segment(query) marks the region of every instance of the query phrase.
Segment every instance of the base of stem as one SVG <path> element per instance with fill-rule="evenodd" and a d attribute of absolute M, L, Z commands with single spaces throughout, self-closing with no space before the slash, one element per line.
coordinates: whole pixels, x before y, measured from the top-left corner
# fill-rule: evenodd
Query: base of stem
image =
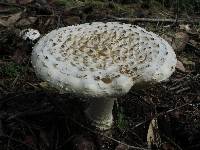
<path fill-rule="evenodd" d="M 114 103 L 114 100 L 116 100 L 116 98 L 105 98 L 103 99 L 96 99 L 92 100 L 91 104 L 89 106 L 85 111 L 85 114 L 87 118 L 88 118 L 91 123 L 91 125 L 96 127 L 97 129 L 102 130 L 107 130 L 111 128 L 113 123 L 113 118 L 112 111 Z"/>

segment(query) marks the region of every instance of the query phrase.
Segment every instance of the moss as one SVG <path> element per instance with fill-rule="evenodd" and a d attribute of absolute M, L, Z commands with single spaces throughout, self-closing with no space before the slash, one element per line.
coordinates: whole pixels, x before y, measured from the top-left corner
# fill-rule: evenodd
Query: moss
<path fill-rule="evenodd" d="M 126 118 L 125 120 L 124 110 L 123 112 L 123 107 L 119 106 L 117 109 L 117 113 L 116 124 L 117 127 L 122 130 L 126 129 L 128 124 Z"/>
<path fill-rule="evenodd" d="M 11 62 L 5 65 L 2 65 L 0 68 L 0 77 L 11 78 L 13 78 L 20 74 L 20 73 L 24 71 L 24 67 L 13 62 Z"/>

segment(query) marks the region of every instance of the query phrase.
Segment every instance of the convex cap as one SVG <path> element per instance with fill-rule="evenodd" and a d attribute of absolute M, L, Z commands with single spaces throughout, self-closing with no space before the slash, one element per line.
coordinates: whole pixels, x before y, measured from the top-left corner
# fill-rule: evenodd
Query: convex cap
<path fill-rule="evenodd" d="M 163 39 L 155 34 L 135 25 L 127 24 L 123 24 L 116 22 L 111 22 L 105 23 L 99 22 L 95 22 L 91 24 L 87 23 L 74 26 L 63 27 L 52 31 L 40 39 L 33 49 L 32 56 L 32 63 L 37 75 L 44 80 L 48 81 L 53 86 L 65 92 L 70 92 L 86 96 L 99 97 L 115 96 L 119 95 L 126 94 L 134 84 L 142 82 L 159 82 L 167 79 L 174 72 L 176 63 L 176 56 L 171 46 Z"/>

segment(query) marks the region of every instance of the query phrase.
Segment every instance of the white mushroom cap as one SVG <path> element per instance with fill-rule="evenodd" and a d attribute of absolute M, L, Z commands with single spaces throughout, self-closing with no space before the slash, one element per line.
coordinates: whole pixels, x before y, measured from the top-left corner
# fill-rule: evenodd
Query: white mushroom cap
<path fill-rule="evenodd" d="M 70 26 L 57 29 L 52 31 L 39 40 L 39 41 L 35 46 L 32 53 L 32 63 L 37 75 L 48 82 L 53 86 L 65 92 L 70 92 L 82 95 L 96 97 L 94 96 L 103 97 L 121 95 L 127 93 L 134 84 L 142 82 L 159 82 L 167 79 L 174 72 L 176 63 L 176 56 L 171 46 L 163 39 L 155 34 L 137 26 L 115 22 L 101 23 L 103 22 L 95 22 L 91 24 L 82 24 L 75 26 Z"/>
<path fill-rule="evenodd" d="M 40 34 L 38 30 L 32 29 L 25 29 L 21 31 L 20 34 L 20 35 L 24 40 L 29 39 L 33 41 L 39 38 L 40 36 Z"/>

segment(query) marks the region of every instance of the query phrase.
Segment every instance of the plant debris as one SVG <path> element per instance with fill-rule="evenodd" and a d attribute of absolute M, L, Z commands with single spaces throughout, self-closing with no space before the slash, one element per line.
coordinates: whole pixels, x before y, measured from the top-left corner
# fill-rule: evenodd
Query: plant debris
<path fill-rule="evenodd" d="M 145 150 L 149 148 L 150 140 L 146 137 L 154 137 L 152 149 L 166 149 L 191 150 L 200 149 L 200 43 L 199 8 L 200 4 L 196 1 L 192 1 L 186 0 L 184 4 L 180 2 L 178 8 L 175 1 L 140 1 L 140 2 L 124 0 L 113 1 L 93 0 L 40 0 L 4 0 L 0 2 L 0 114 L 0 150 L 64 150 L 68 149 L 85 150 L 121 150 L 134 149 Z M 30 58 L 33 44 L 29 41 L 23 41 L 18 35 L 19 31 L 23 29 L 31 28 L 39 30 L 43 35 L 56 28 L 83 23 L 97 21 L 118 21 L 135 24 L 141 26 L 162 36 L 174 47 L 179 61 L 176 67 L 176 71 L 171 78 L 167 81 L 142 90 L 132 89 L 127 95 L 120 97 L 114 108 L 113 113 L 115 122 L 111 130 L 101 133 L 93 128 L 86 122 L 82 111 L 88 105 L 85 100 L 70 94 L 64 94 L 60 91 L 57 91 L 37 78 L 30 63 Z M 156 130 L 153 129 L 153 121 Z"/>

